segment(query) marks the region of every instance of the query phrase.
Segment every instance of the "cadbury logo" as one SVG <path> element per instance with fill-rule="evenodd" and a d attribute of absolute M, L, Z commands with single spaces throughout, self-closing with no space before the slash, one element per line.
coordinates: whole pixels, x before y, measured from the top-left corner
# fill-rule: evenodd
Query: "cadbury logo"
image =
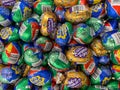
<path fill-rule="evenodd" d="M 77 48 L 74 52 L 74 56 L 82 58 L 85 58 L 88 53 L 88 49 L 84 47 L 79 47 L 81 48 Z"/>
<path fill-rule="evenodd" d="M 68 80 L 68 87 L 70 87 L 74 88 L 78 87 L 82 85 L 81 83 L 81 79 L 79 78 L 72 78 Z"/>
<path fill-rule="evenodd" d="M 47 24 L 48 31 L 49 33 L 54 31 L 52 30 L 55 30 L 55 24 L 53 20 L 54 19 L 49 18 Z"/>
<path fill-rule="evenodd" d="M 13 5 L 15 2 L 15 0 L 2 0 L 1 2 L 6 5 Z"/>

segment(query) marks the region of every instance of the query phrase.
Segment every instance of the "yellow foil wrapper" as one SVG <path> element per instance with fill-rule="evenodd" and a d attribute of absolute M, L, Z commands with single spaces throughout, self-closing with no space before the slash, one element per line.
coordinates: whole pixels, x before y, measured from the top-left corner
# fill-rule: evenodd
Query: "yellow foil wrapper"
<path fill-rule="evenodd" d="M 73 47 L 66 52 L 66 56 L 70 62 L 73 62 L 79 64 L 83 64 L 87 62 L 91 59 L 92 55 L 91 49 L 82 47 L 80 46 L 75 46 L 77 47 Z"/>
<path fill-rule="evenodd" d="M 78 2 L 78 0 L 54 0 L 55 5 L 58 6 L 62 6 L 66 8 L 76 5 Z"/>
<path fill-rule="evenodd" d="M 96 39 L 92 42 L 91 47 L 97 56 L 102 56 L 108 53 L 107 52 L 107 51 L 102 44 L 101 40 L 97 39 Z"/>
<path fill-rule="evenodd" d="M 91 10 L 88 6 L 84 5 L 76 5 L 70 8 L 66 11 L 65 16 L 66 20 L 67 20 L 72 23 L 77 23 L 84 22 L 91 17 Z"/>
<path fill-rule="evenodd" d="M 66 78 L 64 82 L 64 86 L 65 85 L 71 88 L 79 88 L 85 85 L 89 85 L 89 80 L 85 74 L 83 72 L 79 71 L 78 72 L 74 70 L 70 70 L 72 71 L 68 71 L 66 74 Z"/>
<path fill-rule="evenodd" d="M 30 71 L 31 67 L 28 65 L 27 65 L 24 71 L 23 76 L 24 77 L 26 77 L 27 76 L 29 71 Z"/>
<path fill-rule="evenodd" d="M 7 8 L 12 9 L 15 3 L 21 0 L 0 0 L 0 6 L 3 6 Z"/>
<path fill-rule="evenodd" d="M 56 22 L 57 24 L 57 19 L 55 14 L 51 12 L 46 11 L 48 12 L 43 13 L 41 17 L 41 27 L 40 31 L 43 36 L 49 36 L 50 32 L 52 32 L 54 30 L 49 31 L 51 30 L 48 30 L 51 29 L 54 27 L 50 27 L 48 28 L 48 26 L 54 26 L 55 24 Z"/>

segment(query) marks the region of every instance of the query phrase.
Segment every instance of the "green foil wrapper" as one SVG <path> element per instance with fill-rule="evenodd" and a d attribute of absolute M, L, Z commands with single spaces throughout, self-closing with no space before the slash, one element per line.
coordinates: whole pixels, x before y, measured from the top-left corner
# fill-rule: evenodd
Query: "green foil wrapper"
<path fill-rule="evenodd" d="M 56 70 L 59 71 L 64 71 L 68 69 L 69 69 L 70 65 L 70 64 L 66 57 L 62 52 L 54 51 L 55 52 L 51 52 L 49 56 L 48 63 L 50 66 L 51 67 Z"/>
<path fill-rule="evenodd" d="M 37 14 L 41 15 L 43 13 L 47 11 L 51 11 L 54 10 L 54 4 L 53 0 L 39 0 L 41 1 L 36 1 L 34 4 L 34 10 Z"/>
<path fill-rule="evenodd" d="M 19 80 L 16 84 L 14 90 L 31 90 L 30 82 L 29 82 L 28 78 L 23 78 Z"/>
<path fill-rule="evenodd" d="M 111 90 L 120 90 L 120 82 L 119 81 L 111 80 L 107 85 L 108 89 Z"/>
<path fill-rule="evenodd" d="M 89 87 L 85 90 L 107 90 L 109 89 L 105 86 L 97 85 L 93 85 L 95 86 L 87 86 Z"/>
<path fill-rule="evenodd" d="M 1 29 L 0 31 L 0 35 L 2 39 L 7 41 L 8 42 L 15 41 L 19 39 L 19 32 L 18 34 L 19 30 L 19 29 L 15 27 L 11 26 L 10 27 L 6 27 Z"/>
<path fill-rule="evenodd" d="M 75 31 L 73 36 L 74 40 L 76 40 L 78 43 L 83 44 L 87 44 L 92 42 L 93 38 L 93 36 L 91 35 L 93 35 L 91 30 L 89 26 L 85 24 L 80 24 L 76 25 L 74 29 Z"/>
<path fill-rule="evenodd" d="M 86 24 L 90 26 L 91 28 L 92 26 L 93 32 L 93 36 L 97 36 L 104 30 L 104 26 L 102 21 L 100 19 L 94 18 L 89 18 L 91 19 L 87 20 Z"/>
<path fill-rule="evenodd" d="M 111 51 L 110 56 L 110 60 L 111 60 L 113 64 L 120 65 L 120 49 L 115 50 Z"/>

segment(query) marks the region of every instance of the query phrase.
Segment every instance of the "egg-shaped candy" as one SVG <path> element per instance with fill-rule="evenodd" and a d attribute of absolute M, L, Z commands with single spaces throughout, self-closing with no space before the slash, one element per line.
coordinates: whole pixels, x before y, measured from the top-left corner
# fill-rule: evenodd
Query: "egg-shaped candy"
<path fill-rule="evenodd" d="M 38 38 L 35 42 L 35 46 L 39 48 L 44 52 L 47 52 L 51 50 L 53 46 L 53 44 L 51 40 L 47 37 L 42 36 Z"/>
<path fill-rule="evenodd" d="M 86 5 L 77 5 L 73 6 L 68 9 L 67 10 L 65 14 L 65 16 L 66 20 L 72 23 L 77 23 L 84 22 L 91 17 L 91 12 L 90 8 Z"/>
<path fill-rule="evenodd" d="M 108 51 L 106 50 L 101 41 L 102 40 L 96 39 L 91 43 L 91 47 L 94 53 L 94 55 L 98 56 L 102 56 L 107 54 Z"/>
<path fill-rule="evenodd" d="M 100 19 L 96 18 L 95 18 L 91 17 L 93 18 L 88 19 L 86 23 L 86 24 L 92 28 L 93 30 L 93 36 L 98 36 L 102 31 L 103 33 L 104 28 L 104 24 L 103 23 Z"/>
<path fill-rule="evenodd" d="M 66 57 L 64 53 L 57 51 L 52 51 L 49 55 L 48 62 L 49 66 L 57 71 L 61 71 L 60 72 L 68 70 L 70 68 L 70 64 Z"/>
<path fill-rule="evenodd" d="M 105 48 L 105 49 L 110 50 L 118 49 L 120 46 L 120 31 L 118 30 L 114 30 L 112 31 L 106 32 L 102 37 L 102 43 Z"/>
<path fill-rule="evenodd" d="M 34 10 L 37 14 L 41 15 L 43 13 L 47 11 L 51 11 L 51 13 L 54 9 L 54 4 L 53 0 L 38 0 L 34 2 Z"/>
<path fill-rule="evenodd" d="M 24 60 L 27 65 L 35 67 L 39 66 L 42 62 L 43 58 L 43 55 L 41 51 L 37 48 L 27 48 L 29 49 L 25 50 L 24 55 Z"/>
<path fill-rule="evenodd" d="M 56 36 L 55 42 L 61 46 L 64 46 L 68 44 L 71 40 L 73 33 L 72 24 L 68 22 L 67 22 L 63 24 L 61 24 L 63 25 L 59 27 L 56 33 L 57 33 Z"/>
<path fill-rule="evenodd" d="M 64 86 L 65 85 L 68 87 L 76 89 L 74 88 L 80 88 L 86 85 L 89 85 L 89 79 L 88 78 L 83 72 L 79 71 L 72 70 L 67 72 L 66 73 L 66 77 L 64 82 Z"/>
<path fill-rule="evenodd" d="M 41 23 L 40 21 L 41 27 L 40 31 L 43 36 L 48 36 L 52 34 L 52 32 L 53 34 L 56 29 L 56 25 L 57 21 L 56 15 L 54 13 L 50 12 L 46 11 L 48 12 L 44 12 L 41 17 Z"/>
<path fill-rule="evenodd" d="M 81 64 L 85 64 L 86 63 L 91 59 L 92 53 L 90 49 L 86 47 L 80 46 L 74 46 L 76 47 L 71 47 L 70 49 L 66 51 L 66 56 L 69 61 L 74 63 Z"/>
<path fill-rule="evenodd" d="M 13 42 L 8 43 L 5 47 L 4 51 L 2 53 L 2 62 L 7 65 L 14 64 L 16 64 L 17 63 L 19 59 L 21 54 L 20 47 L 18 44 L 19 43 Z"/>
<path fill-rule="evenodd" d="M 40 26 L 39 25 L 38 21 L 34 18 L 30 18 L 28 19 L 22 23 L 22 24 L 20 28 L 19 33 L 20 39 L 24 41 L 25 42 L 30 42 L 36 39 L 37 35 L 38 35 Z"/>
<path fill-rule="evenodd" d="M 82 44 L 88 44 L 92 42 L 93 38 L 93 34 L 91 34 L 92 30 L 91 29 L 88 25 L 84 24 L 79 24 L 75 26 L 74 30 L 73 39 L 79 43 Z"/>
<path fill-rule="evenodd" d="M 12 9 L 12 18 L 14 22 L 18 23 L 23 21 L 30 17 L 31 13 L 32 13 L 32 9 L 22 2 L 18 2 L 16 3 L 15 3 L 14 7 Z"/>
<path fill-rule="evenodd" d="M 50 82 L 52 78 L 52 75 L 50 71 L 43 67 L 34 67 L 36 68 L 31 68 L 31 69 L 28 75 L 28 78 L 31 83 L 38 86 L 42 86 Z"/>

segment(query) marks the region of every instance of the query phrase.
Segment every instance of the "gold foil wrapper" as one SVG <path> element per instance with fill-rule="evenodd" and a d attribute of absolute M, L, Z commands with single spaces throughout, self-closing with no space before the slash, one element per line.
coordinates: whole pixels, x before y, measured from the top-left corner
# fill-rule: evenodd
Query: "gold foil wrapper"
<path fill-rule="evenodd" d="M 96 39 L 92 42 L 91 47 L 97 56 L 102 56 L 108 53 L 107 52 L 107 51 L 102 44 L 101 40 L 97 39 Z"/>
<path fill-rule="evenodd" d="M 75 87 L 75 88 L 79 88 L 85 85 L 89 85 L 89 79 L 88 78 L 83 72 L 79 71 L 78 72 L 74 70 L 70 70 L 72 71 L 68 71 L 66 74 L 66 78 L 64 82 L 64 85 L 69 86 L 70 84 L 71 88 Z M 71 82 L 74 81 L 75 78 L 76 80 L 75 82 Z M 79 81 L 77 80 L 80 79 Z M 78 82 L 79 82 L 79 83 L 78 84 Z M 73 86 L 74 87 L 72 87 L 72 86 Z M 76 86 L 77 86 L 78 87 L 76 87 Z"/>
<path fill-rule="evenodd" d="M 27 65 L 24 71 L 23 76 L 24 77 L 26 77 L 27 76 L 29 71 L 30 71 L 31 67 L 28 65 Z"/>
<path fill-rule="evenodd" d="M 70 62 L 73 62 L 79 64 L 84 64 L 90 60 L 92 56 L 92 52 L 91 49 L 88 48 L 87 51 L 87 55 L 84 57 L 75 56 L 75 51 L 76 49 L 82 47 L 80 46 L 75 46 L 77 47 L 73 47 L 66 52 L 66 56 Z M 78 53 L 79 53 L 79 52 L 78 51 Z"/>
<path fill-rule="evenodd" d="M 66 20 L 67 20 L 72 23 L 76 23 L 75 24 L 77 23 L 84 22 L 91 17 L 91 10 L 88 6 L 84 5 L 76 5 L 70 8 L 66 11 L 65 16 Z"/>
<path fill-rule="evenodd" d="M 21 1 L 19 0 L 0 0 L 0 6 L 3 6 L 7 8 L 12 9 L 15 3 Z M 7 5 L 4 4 L 7 3 Z M 9 4 L 8 5 L 8 3 L 9 3 Z"/>
<path fill-rule="evenodd" d="M 48 12 L 43 13 L 41 17 L 41 27 L 40 31 L 43 36 L 49 36 L 50 33 L 48 31 L 48 23 L 49 25 L 48 21 L 49 19 L 53 21 L 53 24 L 57 22 L 57 19 L 55 14 L 51 12 L 50 12 L 46 11 Z M 52 26 L 52 25 L 51 24 L 51 26 Z"/>
<path fill-rule="evenodd" d="M 78 2 L 78 0 L 54 0 L 55 5 L 58 6 L 62 6 L 66 8 L 76 5 Z"/>

